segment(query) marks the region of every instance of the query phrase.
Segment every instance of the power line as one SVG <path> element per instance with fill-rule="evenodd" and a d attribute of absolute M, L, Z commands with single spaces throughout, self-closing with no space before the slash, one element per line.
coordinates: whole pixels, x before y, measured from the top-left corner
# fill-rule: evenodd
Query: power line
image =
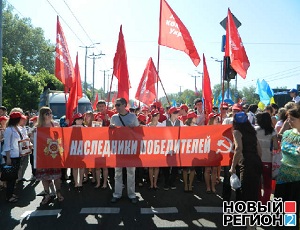
<path fill-rule="evenodd" d="M 57 14 L 67 26 L 76 37 L 82 44 L 83 46 L 84 44 L 82 41 L 77 35 L 71 28 L 68 24 L 61 16 L 55 8 L 49 1 L 49 0 L 46 1 L 49 3 L 49 4 Z"/>
<path fill-rule="evenodd" d="M 18 11 L 16 12 L 24 18 L 26 17 L 13 5 L 7 0 L 5 1 L 11 6 L 12 6 L 15 11 Z"/>
<path fill-rule="evenodd" d="M 64 1 L 64 2 L 67 7 L 77 22 L 86 35 L 92 44 L 93 43 L 94 43 L 86 31 L 77 18 L 69 6 L 65 0 Z"/>
<path fill-rule="evenodd" d="M 295 70 L 300 68 L 300 67 L 299 65 L 298 67 L 296 67 L 282 71 L 275 73 L 264 76 L 268 78 L 274 76 L 274 75 L 278 75 L 283 73 L 284 74 L 287 72 L 294 71 L 292 72 L 298 71 L 300 70 Z"/>
<path fill-rule="evenodd" d="M 297 76 L 300 74 L 298 73 L 294 73 L 296 74 L 288 75 L 274 79 L 268 80 L 268 82 L 275 81 L 288 78 L 292 77 Z"/>
<path fill-rule="evenodd" d="M 271 74 L 261 77 L 259 77 L 250 81 L 246 81 L 245 83 L 255 81 L 258 79 L 263 79 L 267 80 L 265 79 L 276 78 L 268 81 L 272 81 L 277 80 L 289 77 L 296 76 L 296 75 L 300 70 L 295 70 L 300 68 L 300 66 L 299 66 L 297 67 L 296 67 L 282 71 L 275 73 Z M 294 72 L 295 74 L 291 76 L 290 74 L 293 74 Z M 279 76 L 276 75 L 281 75 Z M 279 78 L 276 77 L 281 77 Z"/>

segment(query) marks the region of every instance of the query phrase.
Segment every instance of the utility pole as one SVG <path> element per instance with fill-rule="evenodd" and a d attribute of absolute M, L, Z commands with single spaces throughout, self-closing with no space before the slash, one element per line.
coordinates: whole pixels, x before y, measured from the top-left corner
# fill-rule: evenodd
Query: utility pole
<path fill-rule="evenodd" d="M 109 68 L 111 69 L 103 70 L 99 70 L 104 73 L 104 76 L 103 81 L 104 79 L 103 84 L 103 90 L 104 94 L 103 99 L 105 99 L 105 88 L 106 82 L 105 84 L 106 78 L 106 77 L 105 73 L 111 70 L 112 69 L 114 68 Z"/>
<path fill-rule="evenodd" d="M 98 41 L 98 43 L 94 43 L 88 46 L 80 46 L 78 47 L 85 48 L 85 69 L 84 84 L 84 92 L 86 95 L 87 89 L 87 59 L 88 57 L 87 52 L 89 48 L 94 48 L 94 45 L 100 44 Z"/>
<path fill-rule="evenodd" d="M 203 77 L 203 73 L 198 71 L 196 72 L 199 74 L 201 74 L 201 76 L 194 75 L 196 76 L 192 75 L 191 78 L 192 76 L 195 80 L 195 95 L 197 92 L 197 79 L 196 81 L 197 77 Z"/>
<path fill-rule="evenodd" d="M 106 55 L 101 52 L 100 54 L 96 54 L 96 56 L 93 51 L 93 54 L 88 56 L 88 58 L 94 59 L 93 60 L 93 76 L 92 91 L 92 100 L 94 100 L 95 96 L 95 89 L 94 85 L 95 81 L 95 61 L 96 59 L 100 59 L 102 55 Z"/>
<path fill-rule="evenodd" d="M 210 58 L 213 59 L 215 61 L 220 63 L 220 84 L 222 88 L 223 71 L 223 60 L 220 60 L 216 58 L 212 57 Z"/>

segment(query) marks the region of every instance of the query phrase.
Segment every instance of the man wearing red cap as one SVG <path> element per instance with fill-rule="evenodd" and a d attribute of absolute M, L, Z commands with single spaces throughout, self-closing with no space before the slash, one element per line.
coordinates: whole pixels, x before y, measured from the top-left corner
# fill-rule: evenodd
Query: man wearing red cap
<path fill-rule="evenodd" d="M 179 119 L 180 120 L 181 120 L 184 124 L 187 119 L 188 109 L 189 109 L 187 105 L 183 104 L 180 106 Z"/>
<path fill-rule="evenodd" d="M 235 114 L 242 111 L 243 109 L 243 108 L 240 104 L 236 103 L 232 106 L 232 116 L 228 117 L 223 120 L 222 124 L 232 124 L 233 122 L 233 118 Z"/>
<path fill-rule="evenodd" d="M 144 106 L 141 108 L 142 113 L 144 114 L 146 119 L 145 124 L 148 124 L 149 123 L 151 119 L 151 115 L 148 107 Z"/>
<path fill-rule="evenodd" d="M 175 181 L 178 173 L 178 167 L 164 167 L 162 168 L 165 180 L 164 190 L 166 191 L 170 189 L 168 188 L 175 189 L 176 189 Z M 171 107 L 169 110 L 169 119 L 168 119 L 164 121 L 160 124 L 157 126 L 172 126 L 170 127 L 178 126 L 182 126 L 184 125 L 182 121 L 178 119 L 180 109 L 176 107 Z"/>

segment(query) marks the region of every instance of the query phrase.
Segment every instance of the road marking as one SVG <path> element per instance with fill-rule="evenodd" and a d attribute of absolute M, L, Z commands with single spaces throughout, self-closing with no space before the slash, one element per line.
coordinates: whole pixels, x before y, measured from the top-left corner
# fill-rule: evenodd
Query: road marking
<path fill-rule="evenodd" d="M 61 211 L 63 209 L 57 209 L 53 210 L 30 210 L 25 212 L 20 216 L 23 218 L 27 217 L 27 216 L 31 217 L 46 216 L 58 215 Z"/>
<path fill-rule="evenodd" d="M 178 213 L 178 209 L 175 207 L 171 207 L 159 208 L 155 208 L 151 207 L 153 208 L 141 208 L 141 214 L 159 214 L 174 213 Z"/>
<path fill-rule="evenodd" d="M 104 214 L 119 214 L 120 212 L 120 208 L 104 207 L 98 207 L 96 208 L 82 208 L 80 212 L 80 214 L 87 214 L 91 213 Z"/>
<path fill-rule="evenodd" d="M 194 208 L 195 208 L 197 212 L 202 213 L 223 213 L 223 208 L 221 207 L 212 207 L 198 206 L 194 206 Z"/>

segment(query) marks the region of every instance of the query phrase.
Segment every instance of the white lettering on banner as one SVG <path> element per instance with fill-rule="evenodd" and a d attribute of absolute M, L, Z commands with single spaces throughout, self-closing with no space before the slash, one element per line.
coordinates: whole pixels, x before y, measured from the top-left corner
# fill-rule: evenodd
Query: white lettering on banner
<path fill-rule="evenodd" d="M 170 17 L 171 18 L 166 20 L 166 25 L 170 27 L 169 34 L 172 34 L 178 37 L 182 37 L 182 35 L 180 31 L 179 32 L 179 27 L 175 20 L 175 18 L 173 16 L 172 14 Z"/>
<path fill-rule="evenodd" d="M 168 140 L 142 140 L 139 142 L 136 140 L 86 140 L 72 140 L 70 146 L 70 155 L 95 155 L 110 156 L 111 154 L 124 155 L 134 155 L 138 154 L 138 149 L 140 155 L 155 155 L 159 154 L 163 155 L 184 154 L 199 154 L 208 153 L 212 150 L 210 148 L 211 140 L 209 136 L 205 139 L 186 139 L 176 140 L 172 139 Z"/>
<path fill-rule="evenodd" d="M 170 29 L 169 33 L 177 36 L 178 37 L 182 37 L 182 36 L 181 32 L 174 29 L 175 28 L 170 28 Z"/>
<path fill-rule="evenodd" d="M 160 150 L 160 154 L 164 155 L 165 153 L 165 146 L 166 140 L 161 140 Z"/>
<path fill-rule="evenodd" d="M 88 140 L 84 142 L 84 155 L 89 155 L 90 153 L 90 141 Z"/>
<path fill-rule="evenodd" d="M 106 155 L 110 156 L 110 142 L 106 140 L 104 144 L 103 152 L 102 153 L 103 158 L 105 154 Z M 102 152 L 100 151 L 97 153 L 99 154 Z"/>
<path fill-rule="evenodd" d="M 151 140 L 149 140 L 147 146 L 147 152 L 148 154 L 152 154 L 153 150 L 153 141 Z"/>
<path fill-rule="evenodd" d="M 154 150 L 153 154 L 159 154 L 160 148 L 159 140 L 154 140 Z"/>

